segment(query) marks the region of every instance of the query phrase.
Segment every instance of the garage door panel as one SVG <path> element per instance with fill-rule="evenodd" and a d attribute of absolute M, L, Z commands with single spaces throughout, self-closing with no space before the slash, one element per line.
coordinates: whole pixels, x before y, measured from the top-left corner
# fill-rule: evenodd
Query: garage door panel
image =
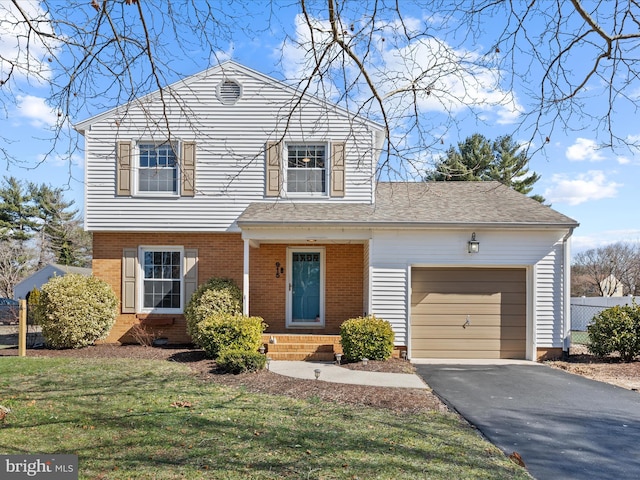
<path fill-rule="evenodd" d="M 466 279 L 470 281 L 496 281 L 507 282 L 522 281 L 521 269 L 496 269 L 486 268 L 454 269 L 432 268 L 414 268 L 412 271 L 412 278 L 417 281 L 457 282 Z M 464 270 L 463 277 L 459 273 Z"/>
<path fill-rule="evenodd" d="M 412 314 L 412 328 L 419 326 L 435 326 L 454 325 L 460 327 L 466 322 L 466 315 L 454 316 L 450 315 L 428 314 Z M 487 326 L 500 324 L 500 312 L 492 315 L 483 315 L 477 314 L 470 316 L 471 326 Z M 524 326 L 521 314 L 509 315 L 502 314 L 502 326 Z"/>
<path fill-rule="evenodd" d="M 415 281 L 412 280 L 413 290 L 419 292 L 446 293 L 456 294 L 463 292 L 471 294 L 479 293 L 494 294 L 501 292 L 507 292 L 522 293 L 526 291 L 526 283 L 521 281 L 519 282 L 495 282 L 479 280 L 475 281 L 470 281 L 462 280 L 458 282 L 445 282 L 437 280 L 427 282 Z"/>
<path fill-rule="evenodd" d="M 424 315 L 461 315 L 465 317 L 468 315 L 524 315 L 526 314 L 526 305 L 500 305 L 464 303 L 466 304 L 441 304 L 427 305 L 421 304 L 412 308 L 412 313 L 417 316 Z"/>
<path fill-rule="evenodd" d="M 522 301 L 522 292 L 507 292 L 488 294 L 472 294 L 474 295 L 459 293 L 439 293 L 412 293 L 412 305 L 428 303 L 428 304 L 447 303 L 458 304 L 471 302 L 476 303 L 485 303 L 490 304 L 494 303 L 509 304 L 520 304 Z"/>
<path fill-rule="evenodd" d="M 526 353 L 526 271 L 522 269 L 473 269 L 465 268 L 435 269 L 413 268 L 412 275 L 411 347 L 413 357 L 458 358 L 524 358 Z M 466 328 L 462 328 L 468 317 L 471 322 Z"/>
<path fill-rule="evenodd" d="M 520 326 L 510 327 L 498 326 L 477 326 L 472 329 L 468 326 L 463 333 L 460 326 L 442 326 L 436 329 L 426 326 L 419 326 L 413 327 L 412 332 L 416 337 L 424 338 L 428 335 L 430 339 L 437 339 L 466 340 L 484 339 L 515 340 L 521 339 L 526 333 L 525 328 Z"/>

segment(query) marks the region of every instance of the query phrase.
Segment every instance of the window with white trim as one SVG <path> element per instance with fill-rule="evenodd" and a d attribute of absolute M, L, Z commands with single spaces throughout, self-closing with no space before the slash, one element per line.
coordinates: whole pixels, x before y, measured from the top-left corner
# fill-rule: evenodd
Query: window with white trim
<path fill-rule="evenodd" d="M 137 186 L 138 193 L 143 193 L 178 194 L 178 164 L 176 152 L 177 148 L 177 144 L 163 143 L 141 142 L 138 145 Z"/>
<path fill-rule="evenodd" d="M 183 293 L 183 275 L 182 271 L 183 259 L 183 248 L 161 247 L 140 247 L 140 264 L 142 271 L 142 311 L 158 313 L 180 313 L 183 307 L 182 303 Z"/>
<path fill-rule="evenodd" d="M 286 192 L 291 193 L 318 194 L 327 195 L 327 145 L 322 143 L 314 143 L 312 144 L 288 144 L 286 152 L 287 158 L 285 163 L 286 171 L 285 175 L 286 183 Z"/>

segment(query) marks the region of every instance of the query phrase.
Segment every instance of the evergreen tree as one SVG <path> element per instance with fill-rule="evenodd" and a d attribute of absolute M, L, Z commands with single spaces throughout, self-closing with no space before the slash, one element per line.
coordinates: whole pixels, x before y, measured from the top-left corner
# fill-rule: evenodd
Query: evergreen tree
<path fill-rule="evenodd" d="M 428 181 L 497 181 L 523 194 L 529 194 L 533 189 L 533 185 L 540 179 L 540 175 L 534 172 L 529 174 L 528 164 L 529 160 L 518 144 L 508 135 L 499 137 L 492 143 L 480 134 L 474 134 L 458 144 L 458 150 L 451 146 L 444 156 L 438 160 L 433 170 L 428 172 L 425 178 Z M 530 196 L 542 204 L 546 199 L 539 195 Z"/>
<path fill-rule="evenodd" d="M 56 263 L 73 266 L 86 266 L 88 262 L 87 255 L 89 251 L 90 237 L 87 242 L 88 235 L 83 231 L 80 220 L 76 218 L 78 210 L 69 210 L 75 202 L 64 200 L 62 188 L 53 188 L 49 186 L 31 184 L 30 189 L 36 208 L 40 226 L 40 241 L 43 251 L 47 251 L 54 255 Z M 45 263 L 41 259 L 40 263 Z"/>
<path fill-rule="evenodd" d="M 5 240 L 11 239 L 20 242 L 24 242 L 32 238 L 37 229 L 36 214 L 36 210 L 33 203 L 33 198 L 28 188 L 26 188 L 25 184 L 14 177 L 5 177 L 0 188 L 0 239 Z"/>

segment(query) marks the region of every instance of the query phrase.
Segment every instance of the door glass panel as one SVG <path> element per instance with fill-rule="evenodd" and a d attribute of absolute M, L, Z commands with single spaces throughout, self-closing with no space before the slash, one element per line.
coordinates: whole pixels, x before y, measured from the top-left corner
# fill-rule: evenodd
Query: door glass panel
<path fill-rule="evenodd" d="M 292 252 L 292 322 L 307 323 L 311 323 L 320 322 L 320 271 L 321 265 L 319 252 Z"/>

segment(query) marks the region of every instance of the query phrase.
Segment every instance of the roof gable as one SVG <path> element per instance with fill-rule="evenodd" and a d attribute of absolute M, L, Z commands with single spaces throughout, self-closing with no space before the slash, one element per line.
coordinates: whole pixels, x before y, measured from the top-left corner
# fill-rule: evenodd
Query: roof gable
<path fill-rule="evenodd" d="M 384 133 L 384 126 L 374 121 L 350 111 L 338 105 L 301 91 L 286 83 L 252 69 L 236 62 L 229 60 L 175 82 L 163 88 L 163 91 L 179 92 L 180 90 L 193 88 L 194 84 L 220 74 L 231 79 L 238 79 L 243 76 L 249 77 L 265 84 L 285 91 L 287 98 L 295 98 L 304 97 L 305 102 L 311 102 L 329 109 L 335 112 L 358 120 L 376 130 Z M 81 121 L 73 126 L 81 135 L 93 124 L 110 118 L 122 110 L 127 110 L 128 105 L 140 105 L 151 103 L 157 100 L 160 95 L 160 89 L 148 94 Z"/>

